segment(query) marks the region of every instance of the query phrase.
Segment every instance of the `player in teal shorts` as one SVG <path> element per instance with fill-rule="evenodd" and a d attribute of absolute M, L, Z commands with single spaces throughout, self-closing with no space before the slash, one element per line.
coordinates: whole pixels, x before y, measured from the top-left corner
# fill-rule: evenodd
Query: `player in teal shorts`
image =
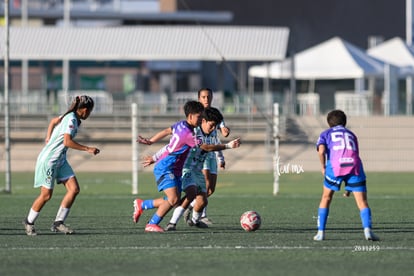
<path fill-rule="evenodd" d="M 199 143 L 210 145 L 211 152 L 207 152 L 198 146 L 193 147 L 190 151 L 184 164 L 181 179 L 182 185 L 182 189 L 185 193 L 185 196 L 181 202 L 181 205 L 175 208 L 173 215 L 169 223 L 165 229 L 167 231 L 172 231 L 176 230 L 176 225 L 192 201 L 196 202 L 193 208 L 192 217 L 187 219 L 186 221 L 189 226 L 196 226 L 202 228 L 208 228 L 207 224 L 200 220 L 202 215 L 202 210 L 204 210 L 208 203 L 207 196 L 206 179 L 202 171 L 205 160 L 209 154 L 219 150 L 237 148 L 240 146 L 240 139 L 235 139 L 226 144 L 221 144 L 217 143 L 215 134 L 213 135 L 218 124 L 222 122 L 223 117 L 218 109 L 212 107 L 208 107 L 203 110 L 201 125 L 195 128 L 195 137 Z"/>
<path fill-rule="evenodd" d="M 218 168 L 225 169 L 225 159 L 222 151 L 216 151 L 208 154 L 204 162 L 202 171 L 205 177 L 206 181 L 207 196 L 210 197 L 215 191 L 216 186 L 217 182 Z M 211 106 L 213 99 L 213 91 L 209 88 L 201 88 L 198 92 L 198 101 L 203 104 L 204 108 L 212 107 Z M 218 137 L 218 132 L 220 132 L 224 137 L 228 137 L 230 134 L 230 128 L 227 127 L 223 119 L 220 124 L 218 124 L 216 128 L 210 135 L 213 140 L 214 138 L 216 143 L 220 144 L 220 140 Z M 207 213 L 207 206 L 203 210 L 201 220 L 204 223 L 208 225 L 212 224 L 212 221 L 208 218 Z M 187 221 L 190 219 L 191 210 L 195 203 L 195 200 L 185 212 L 184 216 Z"/>
<path fill-rule="evenodd" d="M 335 192 L 340 190 L 342 182 L 345 182 L 345 191 L 353 193 L 358 209 L 359 207 L 364 234 L 366 240 L 376 241 L 380 239 L 372 232 L 371 217 L 371 210 L 368 204 L 367 196 L 366 179 L 362 162 L 359 155 L 359 149 L 357 137 L 353 132 L 346 128 L 347 118 L 345 113 L 340 110 L 333 110 L 327 114 L 327 121 L 330 128 L 321 133 L 316 145 L 324 179 L 324 183 L 323 192 L 318 211 L 318 231 L 313 239 L 317 241 L 325 240 L 325 230 L 329 212 L 329 208 Z"/>
<path fill-rule="evenodd" d="M 28 215 L 23 222 L 27 236 L 33 236 L 37 234 L 35 229 L 34 224 L 45 204 L 51 199 L 54 189 L 55 183 L 63 183 L 66 189 L 66 193 L 61 202 L 55 221 L 50 229 L 55 232 L 60 232 L 71 235 L 74 231 L 64 224 L 73 203 L 80 190 L 78 182 L 74 173 L 66 158 L 66 153 L 69 148 L 87 152 L 94 155 L 100 152 L 98 148 L 86 146 L 78 143 L 74 140 L 82 119 L 86 121 L 93 109 L 94 103 L 93 99 L 86 95 L 82 96 L 77 96 L 73 101 L 67 112 L 61 116 L 51 120 L 48 129 L 47 135 L 45 141 L 46 143 L 39 155 L 36 164 L 34 188 L 40 187 L 40 194 L 34 201 Z"/>

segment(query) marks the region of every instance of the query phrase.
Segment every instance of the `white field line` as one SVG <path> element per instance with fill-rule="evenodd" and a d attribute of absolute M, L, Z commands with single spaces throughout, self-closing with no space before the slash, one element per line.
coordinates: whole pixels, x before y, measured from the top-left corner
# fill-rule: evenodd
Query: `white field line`
<path fill-rule="evenodd" d="M 389 251 L 414 251 L 414 247 L 384 247 L 377 243 L 372 243 L 372 245 L 359 246 L 356 250 L 356 246 L 335 246 L 331 247 L 327 246 L 320 247 L 304 246 L 255 246 L 184 246 L 162 246 L 158 247 L 138 246 L 116 247 L 20 247 L 0 248 L 0 250 L 34 250 L 38 251 L 40 250 L 45 251 L 64 250 L 68 251 L 73 250 L 120 250 L 118 251 L 127 250 L 281 250 L 279 251 L 288 250 L 303 250 L 330 251 L 347 250 L 355 252 L 360 252 Z"/>

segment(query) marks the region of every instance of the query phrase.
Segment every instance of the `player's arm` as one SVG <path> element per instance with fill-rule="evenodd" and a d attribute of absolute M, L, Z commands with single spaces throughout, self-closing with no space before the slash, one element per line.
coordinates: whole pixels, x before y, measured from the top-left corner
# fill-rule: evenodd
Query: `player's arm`
<path fill-rule="evenodd" d="M 237 138 L 231 141 L 226 144 L 201 144 L 200 147 L 203 150 L 208 152 L 211 151 L 217 151 L 229 149 L 232 149 L 240 147 L 241 143 L 241 142 L 240 138 Z"/>
<path fill-rule="evenodd" d="M 90 147 L 80 144 L 73 140 L 71 135 L 67 133 L 65 133 L 64 136 L 64 140 L 63 142 L 66 147 L 71 148 L 77 150 L 83 151 L 87 151 L 88 153 L 96 155 L 96 154 L 100 153 L 100 151 L 99 149 L 94 147 Z"/>
<path fill-rule="evenodd" d="M 217 151 L 215 152 L 216 156 L 217 160 L 218 160 L 219 166 L 220 168 L 225 169 L 225 160 L 224 155 L 222 151 Z"/>
<path fill-rule="evenodd" d="M 317 148 L 319 158 L 321 166 L 321 171 L 323 175 L 325 175 L 326 161 L 326 146 L 323 144 L 319 144 Z"/>
<path fill-rule="evenodd" d="M 143 161 L 142 163 L 144 167 L 147 167 L 153 164 L 159 160 L 163 155 L 167 150 L 168 152 L 168 145 L 166 145 L 163 147 L 154 154 L 155 155 L 150 156 L 148 155 L 143 157 Z"/>
<path fill-rule="evenodd" d="M 215 154 L 215 156 L 218 161 L 218 166 L 223 169 L 225 169 L 225 160 L 224 155 L 222 151 L 216 151 Z M 221 144 L 221 142 L 218 136 L 216 134 L 213 139 L 213 144 Z"/>
<path fill-rule="evenodd" d="M 224 120 L 220 123 L 219 128 L 221 133 L 224 137 L 228 137 L 230 134 L 230 128 L 225 125 Z"/>
<path fill-rule="evenodd" d="M 142 144 L 151 145 L 156 142 L 166 137 L 167 136 L 172 134 L 172 129 L 171 127 L 165 128 L 167 129 L 162 130 L 149 139 L 143 137 L 139 135 L 137 141 L 137 142 Z"/>
<path fill-rule="evenodd" d="M 45 140 L 45 144 L 47 144 L 50 139 L 52 133 L 54 128 L 60 123 L 62 118 L 59 116 L 60 117 L 56 117 L 50 120 L 46 136 Z"/>

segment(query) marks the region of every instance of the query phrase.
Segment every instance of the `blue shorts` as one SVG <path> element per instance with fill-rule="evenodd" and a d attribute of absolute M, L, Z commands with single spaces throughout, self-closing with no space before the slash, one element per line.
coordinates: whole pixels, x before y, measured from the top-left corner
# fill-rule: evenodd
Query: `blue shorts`
<path fill-rule="evenodd" d="M 362 164 L 361 166 L 359 175 L 350 174 L 348 175 L 335 177 L 332 167 L 330 162 L 327 162 L 326 169 L 325 173 L 324 186 L 334 191 L 339 191 L 341 187 L 342 182 L 345 182 L 345 191 L 356 192 L 367 192 L 366 183 L 366 176 L 363 169 Z"/>
<path fill-rule="evenodd" d="M 157 186 L 158 191 L 160 192 L 165 190 L 169 188 L 177 188 L 178 193 L 181 193 L 181 176 L 176 176 L 172 171 L 168 170 L 161 170 L 156 165 L 154 168 L 154 175 L 156 180 Z"/>

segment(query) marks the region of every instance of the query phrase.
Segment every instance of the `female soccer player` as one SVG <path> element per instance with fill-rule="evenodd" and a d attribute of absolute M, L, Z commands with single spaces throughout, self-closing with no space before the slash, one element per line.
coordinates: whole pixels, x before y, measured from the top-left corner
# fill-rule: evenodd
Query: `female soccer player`
<path fill-rule="evenodd" d="M 215 152 L 210 152 L 205 159 L 202 172 L 205 178 L 207 193 L 208 197 L 212 195 L 215 191 L 217 180 L 218 166 L 223 169 L 225 169 L 225 159 L 222 151 L 217 151 Z M 212 107 L 211 106 L 213 98 L 213 91 L 209 88 L 201 88 L 198 92 L 198 101 L 203 104 L 204 108 Z M 230 129 L 225 125 L 224 118 L 218 126 L 217 124 L 217 128 L 221 133 L 224 137 L 228 137 L 230 133 Z M 212 224 L 211 220 L 207 216 L 207 206 L 203 209 L 200 221 L 208 225 Z M 195 204 L 195 200 L 185 212 L 184 217 L 187 222 L 190 218 L 191 210 Z M 217 130 L 214 130 L 210 135 L 211 139 L 215 140 L 217 144 L 221 144 L 217 134 Z M 220 162 L 217 165 L 217 159 Z"/>
<path fill-rule="evenodd" d="M 214 136 L 209 136 L 216 130 L 216 126 L 221 123 L 223 117 L 217 108 L 209 107 L 203 110 L 201 123 L 202 124 L 195 129 L 196 140 L 201 142 L 191 149 L 187 157 L 183 167 L 182 180 L 182 190 L 184 190 L 186 195 L 183 199 L 180 206 L 176 207 L 170 221 L 165 230 L 170 231 L 176 230 L 176 224 L 192 201 L 195 200 L 195 204 L 192 217 L 187 219 L 187 224 L 190 226 L 196 226 L 202 228 L 208 228 L 207 224 L 200 220 L 202 215 L 202 211 L 207 205 L 207 199 L 206 180 L 202 172 L 204 161 L 209 153 L 204 147 L 208 145 L 209 150 L 216 151 L 220 150 L 238 148 L 241 143 L 239 138 L 235 139 L 227 144 L 217 144 Z"/>
<path fill-rule="evenodd" d="M 46 143 L 39 155 L 36 162 L 35 179 L 34 188 L 40 187 L 40 194 L 34 201 L 28 215 L 23 222 L 27 236 L 33 236 L 37 235 L 34 224 L 39 215 L 42 207 L 51 199 L 56 181 L 58 183 L 63 183 L 66 189 L 66 193 L 61 202 L 55 221 L 51 227 L 51 231 L 56 232 L 61 232 L 67 234 L 71 234 L 75 232 L 64 224 L 73 203 L 80 190 L 78 182 L 74 173 L 66 157 L 66 153 L 69 148 L 87 152 L 94 155 L 100 152 L 98 148 L 94 147 L 90 147 L 80 144 L 73 140 L 76 135 L 82 120 L 87 120 L 94 107 L 94 102 L 91 97 L 84 95 L 75 98 L 66 113 L 59 117 L 54 118 L 50 121 L 46 138 Z"/>
<path fill-rule="evenodd" d="M 321 133 L 316 144 L 320 162 L 322 174 L 324 175 L 324 184 L 322 196 L 319 206 L 318 213 L 318 231 L 313 239 L 317 241 L 325 240 L 325 228 L 328 217 L 330 204 L 331 204 L 335 191 L 339 191 L 342 183 L 345 182 L 345 190 L 353 193 L 357 206 L 360 211 L 360 216 L 366 240 L 376 241 L 380 239 L 371 231 L 371 210 L 368 204 L 367 198 L 366 177 L 364 171 L 362 162 L 359 155 L 359 150 L 357 138 L 355 134 L 345 127 L 347 122 L 346 114 L 340 110 L 333 110 L 327 114 L 327 121 L 330 128 Z"/>

